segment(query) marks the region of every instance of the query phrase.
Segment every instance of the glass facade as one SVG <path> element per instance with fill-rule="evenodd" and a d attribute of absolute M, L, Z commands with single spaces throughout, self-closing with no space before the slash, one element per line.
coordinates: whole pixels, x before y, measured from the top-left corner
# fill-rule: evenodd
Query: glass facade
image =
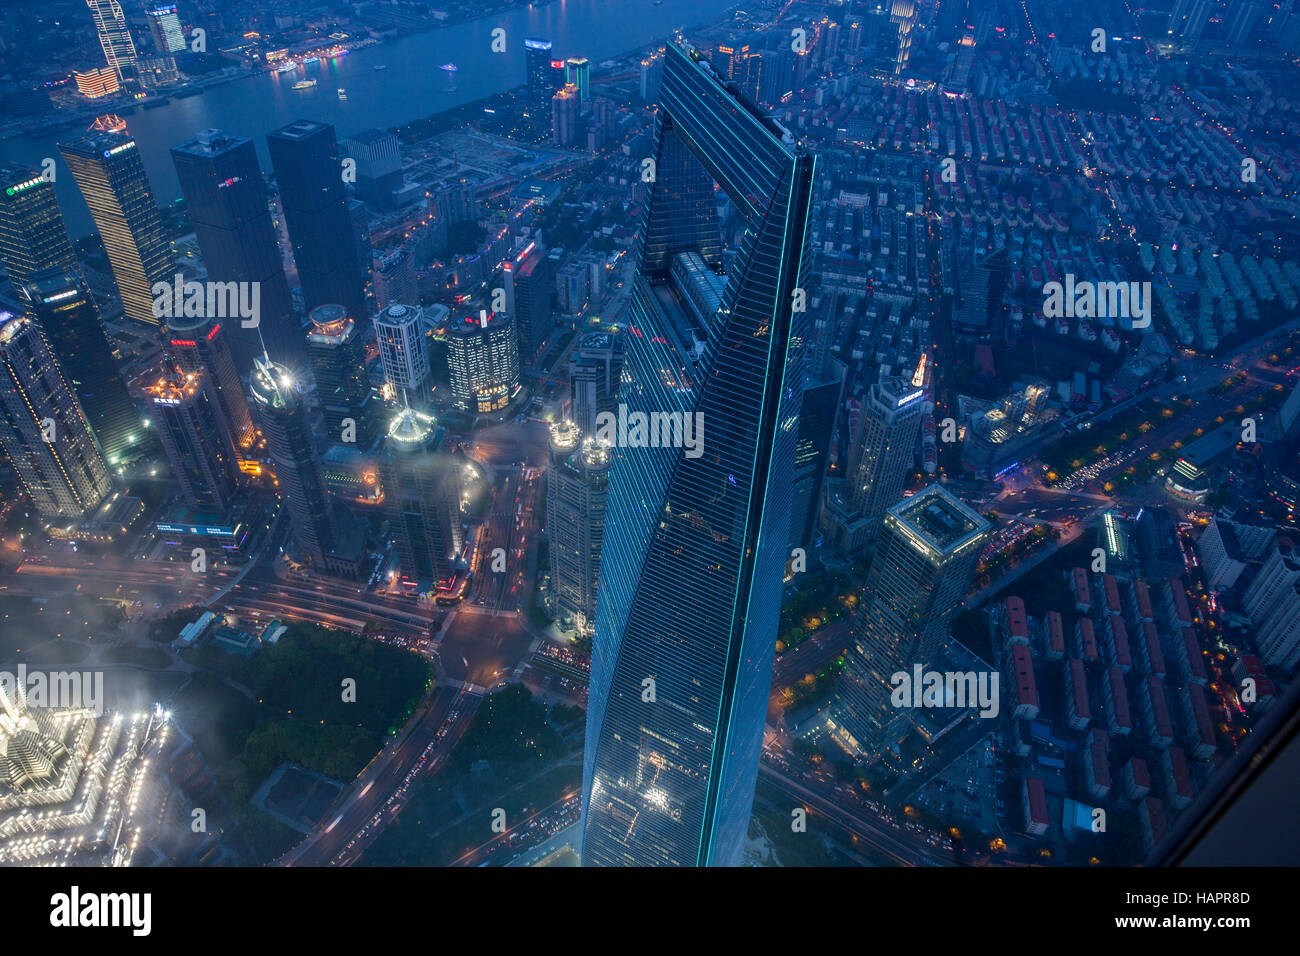
<path fill-rule="evenodd" d="M 583 865 L 733 865 L 740 861 L 752 805 L 770 684 L 789 519 L 806 318 L 791 307 L 806 270 L 808 215 L 816 161 L 785 131 L 729 91 L 693 50 L 670 45 L 654 141 L 654 177 L 628 322 L 620 399 L 630 413 L 692 415 L 704 427 L 702 448 L 616 447 L 613 452 L 594 641 L 584 769 L 582 856 Z M 717 182 L 748 223 L 718 309 L 694 357 L 679 349 L 683 305 L 671 273 L 675 254 L 694 251 L 716 271 L 723 254 L 712 183 Z"/>

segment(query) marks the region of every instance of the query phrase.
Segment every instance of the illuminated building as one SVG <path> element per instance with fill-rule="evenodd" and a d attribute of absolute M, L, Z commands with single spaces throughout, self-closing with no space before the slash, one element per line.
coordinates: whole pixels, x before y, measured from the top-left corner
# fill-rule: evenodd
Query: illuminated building
<path fill-rule="evenodd" d="M 939 485 L 934 485 L 888 508 L 855 620 L 845 668 L 830 709 L 830 735 L 853 756 L 869 759 L 888 749 L 900 735 L 895 719 L 900 713 L 891 706 L 891 674 L 918 666 L 931 667 L 948 639 L 952 619 L 961 606 L 991 525 L 982 517 Z"/>
<path fill-rule="evenodd" d="M 570 57 L 566 62 L 565 80 L 567 85 L 571 85 L 577 88 L 580 100 L 583 105 L 589 102 L 591 97 L 590 84 L 590 63 L 585 57 Z"/>
<path fill-rule="evenodd" d="M 253 402 L 276 474 L 282 500 L 287 508 L 298 557 L 311 562 L 316 568 L 331 572 L 333 564 L 329 557 L 335 546 L 338 535 L 332 508 L 312 441 L 306 410 L 296 381 L 288 369 L 264 358 L 256 360 L 250 384 Z"/>
<path fill-rule="evenodd" d="M 219 426 L 232 454 L 241 460 L 248 458 L 255 441 L 255 428 L 247 399 L 228 343 L 224 324 L 215 318 L 171 318 L 165 346 L 167 352 L 184 372 L 198 372 L 219 420 Z"/>
<path fill-rule="evenodd" d="M 135 141 L 128 136 L 104 131 L 93 131 L 72 142 L 58 145 L 89 208 L 105 248 L 126 316 L 134 321 L 156 327 L 160 321 L 153 311 L 153 286 L 157 283 L 170 283 L 173 278 L 173 253 Z"/>
<path fill-rule="evenodd" d="M 379 475 L 384 491 L 384 508 L 395 537 L 401 574 L 424 593 L 434 586 L 448 586 L 453 579 L 464 542 L 460 513 L 460 469 L 450 454 L 439 451 L 444 432 L 435 417 L 404 407 L 390 421 L 379 462 Z"/>
<path fill-rule="evenodd" d="M 317 307 L 308 315 L 311 324 L 307 337 L 307 349 L 317 388 L 317 396 L 325 418 L 327 435 L 331 443 L 342 443 L 345 432 L 355 433 L 350 442 L 362 450 L 369 449 L 378 437 L 380 404 L 368 383 L 365 365 L 365 347 L 358 327 L 342 306 L 331 304 Z M 350 430 L 346 424 L 349 419 L 353 423 Z"/>
<path fill-rule="evenodd" d="M 158 707 L 139 714 L 106 713 L 87 702 L 103 692 L 84 685 L 92 681 L 90 674 L 73 674 L 77 684 L 68 686 L 67 695 L 81 698 L 68 706 L 38 705 L 36 688 L 0 686 L 0 865 L 41 866 L 128 866 L 136 862 L 159 862 L 148 844 L 160 834 L 170 794 L 165 777 L 167 759 L 172 749 L 170 715 Z"/>
<path fill-rule="evenodd" d="M 611 462 L 611 449 L 589 438 L 584 441 L 574 422 L 562 422 L 552 426 L 549 447 L 550 466 L 547 475 L 546 526 L 551 587 L 558 613 L 570 619 L 582 635 L 589 635 L 594 628 L 598 581 Z"/>
<path fill-rule="evenodd" d="M 90 99 L 96 99 L 111 95 L 118 92 L 120 88 L 118 75 L 111 67 L 99 67 L 84 71 L 73 71 L 73 77 L 79 93 Z"/>
<path fill-rule="evenodd" d="M 545 139 L 549 132 L 551 121 L 551 100 L 556 91 L 565 84 L 565 61 L 553 59 L 553 45 L 551 40 L 536 38 L 525 38 L 524 45 L 526 76 L 526 88 L 523 114 L 527 130 L 537 139 Z"/>
<path fill-rule="evenodd" d="M 69 385 L 76 396 L 110 466 L 116 467 L 137 457 L 147 445 L 140 415 L 131 400 L 119 370 L 119 357 L 112 344 L 93 297 L 76 272 L 68 269 L 55 268 L 36 273 L 21 289 L 20 295 L 31 315 L 40 325 Z"/>
<path fill-rule="evenodd" d="M 158 6 L 146 10 L 146 16 L 158 51 L 163 54 L 182 52 L 187 49 L 185 36 L 178 17 L 176 4 Z"/>
<path fill-rule="evenodd" d="M 101 47 L 108 65 L 117 75 L 121 82 L 136 76 L 136 52 L 128 23 L 118 0 L 86 0 L 91 13 Z"/>
<path fill-rule="evenodd" d="M 395 396 L 423 409 L 430 401 L 430 370 L 425 339 L 425 317 L 422 307 L 393 304 L 375 316 L 373 321 L 386 382 L 393 387 Z"/>
<path fill-rule="evenodd" d="M 38 323 L 0 311 L 0 443 L 31 501 L 43 518 L 82 518 L 96 509 L 112 489 L 108 465 L 80 405 L 67 382 Z"/>
<path fill-rule="evenodd" d="M 232 346 L 241 372 L 248 371 L 263 342 L 277 355 L 292 355 L 301 349 L 299 332 L 268 203 L 268 195 L 252 140 L 205 128 L 191 140 L 171 149 L 171 157 L 210 281 L 256 283 L 259 288 L 259 324 L 254 329 L 233 321 L 227 329 L 233 336 Z"/>
<path fill-rule="evenodd" d="M 559 146 L 570 147 L 577 145 L 582 130 L 581 122 L 579 92 L 576 86 L 569 84 L 555 93 L 551 102 L 551 137 L 554 144 Z"/>
<path fill-rule="evenodd" d="M 791 306 L 808 273 L 808 232 L 817 160 L 790 133 L 722 83 L 696 50 L 669 45 L 652 149 L 655 165 L 626 323 L 620 404 L 639 416 L 695 415 L 708 425 L 700 454 L 665 445 L 613 448 L 601 559 L 584 762 L 581 853 L 583 865 L 734 865 L 740 862 L 748 831 L 769 696 L 788 530 L 807 315 Z M 680 255 L 694 252 L 708 269 L 721 274 L 723 249 L 716 209 L 715 182 L 733 203 L 744 237 L 725 282 L 719 306 L 695 328 L 705 347 L 696 358 L 680 333 L 695 322 L 682 298 L 689 274 L 673 268 Z"/>
<path fill-rule="evenodd" d="M 448 363 L 453 403 L 457 408 L 474 413 L 486 413 L 505 409 L 519 385 L 519 350 L 514 323 L 510 316 L 493 313 L 484 319 L 467 318 L 462 322 L 453 322 L 447 330 Z"/>
<path fill-rule="evenodd" d="M 849 462 L 845 473 L 846 497 L 856 511 L 873 523 L 877 522 L 886 510 L 898 500 L 912 466 L 925 406 L 923 389 L 912 384 L 910 379 L 900 376 L 885 378 L 873 385 L 864 399 L 850 444 Z"/>
<path fill-rule="evenodd" d="M 230 506 L 238 484 L 238 466 L 221 433 L 221 419 L 203 386 L 203 371 L 184 372 L 174 365 L 164 365 L 141 389 L 142 403 L 148 408 L 172 469 L 172 474 L 185 500 L 192 508 L 223 513 Z"/>
<path fill-rule="evenodd" d="M 365 261 L 358 259 L 359 249 L 343 179 L 340 153 L 333 125 L 300 119 L 267 135 L 267 143 L 306 306 L 310 309 L 322 304 L 339 303 L 352 315 L 365 314 Z"/>
<path fill-rule="evenodd" d="M 36 169 L 0 162 L 0 257 L 15 287 L 19 288 L 38 272 L 52 268 L 79 270 L 56 198 L 54 183 L 44 178 Z"/>

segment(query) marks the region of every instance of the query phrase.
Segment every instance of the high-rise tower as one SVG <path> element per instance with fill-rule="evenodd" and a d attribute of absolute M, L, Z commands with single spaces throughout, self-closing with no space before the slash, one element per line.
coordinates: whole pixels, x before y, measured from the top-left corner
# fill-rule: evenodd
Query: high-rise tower
<path fill-rule="evenodd" d="M 961 606 L 991 525 L 982 517 L 939 485 L 932 485 L 888 509 L 854 624 L 846 668 L 831 708 L 831 734 L 849 752 L 862 757 L 872 757 L 893 742 L 889 727 L 895 714 L 890 702 L 892 673 L 930 666 L 948 639 L 952 619 Z"/>
<path fill-rule="evenodd" d="M 63 371 L 65 379 L 76 395 L 111 467 L 116 467 L 135 458 L 147 444 L 141 417 L 129 395 L 119 369 L 118 359 L 92 295 L 74 270 L 55 268 L 35 273 L 19 292 L 31 316 L 38 322 Z"/>
<path fill-rule="evenodd" d="M 81 518 L 98 507 L 111 489 L 110 471 L 96 439 L 41 330 L 31 319 L 0 311 L 0 445 L 17 472 L 26 493 L 43 518 Z"/>
<path fill-rule="evenodd" d="M 591 332 L 582 336 L 576 349 L 570 354 L 571 418 L 583 435 L 594 436 L 598 415 L 603 412 L 614 412 L 617 406 L 619 386 L 623 361 L 622 337 L 606 332 Z"/>
<path fill-rule="evenodd" d="M 924 391 L 905 377 L 887 377 L 872 386 L 865 397 L 851 441 L 845 488 L 846 496 L 854 508 L 873 522 L 901 497 L 907 474 L 911 469 L 924 411 Z"/>
<path fill-rule="evenodd" d="M 167 351 L 183 372 L 202 372 L 201 380 L 219 418 L 219 427 L 232 455 L 237 459 L 249 457 L 256 438 L 255 429 L 247 397 L 243 389 L 228 342 L 224 324 L 216 319 L 198 317 L 169 319 L 169 335 L 165 342 Z"/>
<path fill-rule="evenodd" d="M 222 436 L 220 416 L 204 387 L 202 370 L 183 372 L 175 364 L 167 363 L 140 388 L 142 405 L 150 410 L 175 479 L 187 503 L 192 507 L 206 511 L 223 512 L 230 504 L 238 485 L 238 463 L 233 458 Z"/>
<path fill-rule="evenodd" d="M 582 860 L 585 865 L 733 865 L 739 863 L 748 828 L 769 695 L 788 527 L 807 314 L 793 309 L 807 276 L 808 228 L 816 162 L 792 134 L 721 83 L 696 50 L 670 44 L 653 142 L 653 177 L 630 304 L 620 401 L 629 413 L 694 428 L 695 442 L 630 442 L 614 449 L 600 572 L 584 767 Z M 698 343 L 684 341 L 681 330 L 693 327 L 686 298 L 709 299 L 691 270 L 673 267 L 683 254 L 695 254 L 706 269 L 722 271 L 722 255 L 714 183 L 730 198 L 745 227 L 716 310 L 701 311 Z"/>
<path fill-rule="evenodd" d="M 558 612 L 569 617 L 582 634 L 590 634 L 594 628 L 598 578 L 609 484 L 610 449 L 589 437 L 584 440 L 577 426 L 570 421 L 553 425 L 549 446 L 549 467 L 547 477 L 546 526 L 551 584 Z"/>
<path fill-rule="evenodd" d="M 385 440 L 384 450 L 379 459 L 380 478 L 384 489 L 384 507 L 395 536 L 402 575 L 422 588 L 448 583 L 453 578 L 464 540 L 460 514 L 460 491 L 459 470 L 450 454 L 439 451 L 444 432 L 434 417 L 408 408 L 403 408 L 392 418 Z"/>
<path fill-rule="evenodd" d="M 267 143 L 303 294 L 308 310 L 322 304 L 339 303 L 353 315 L 366 314 L 364 262 L 359 261 L 356 234 L 349 211 L 340 153 L 333 125 L 307 120 L 299 120 L 267 135 Z"/>
<path fill-rule="evenodd" d="M 125 134 L 96 130 L 72 142 L 58 145 L 89 208 L 105 248 L 126 317 L 146 325 L 157 326 L 160 322 L 154 311 L 154 284 L 173 282 L 174 274 L 172 250 L 135 141 Z"/>
<path fill-rule="evenodd" d="M 317 307 L 309 314 L 310 328 L 307 337 L 307 349 L 317 387 L 317 396 L 324 414 L 328 439 L 332 443 L 354 444 L 360 450 L 367 450 L 374 444 L 380 429 L 380 402 L 368 383 L 365 364 L 365 348 L 359 327 L 340 305 L 330 304 Z"/>
<path fill-rule="evenodd" d="M 268 203 L 268 197 L 252 140 L 205 128 L 191 140 L 171 149 L 172 159 L 210 281 L 257 283 L 260 312 L 256 329 L 237 322 L 230 325 L 234 338 L 232 345 L 240 370 L 247 373 L 263 342 L 276 354 L 294 354 L 302 346 Z"/>
<path fill-rule="evenodd" d="M 109 67 L 117 73 L 119 80 L 124 81 L 136 76 L 137 55 L 131 33 L 122 8 L 118 0 L 86 0 L 94 23 L 99 41 Z"/>
<path fill-rule="evenodd" d="M 55 185 L 35 170 L 24 166 L 0 163 L 0 257 L 15 287 L 19 288 L 36 273 L 51 268 L 79 270 L 55 195 Z"/>

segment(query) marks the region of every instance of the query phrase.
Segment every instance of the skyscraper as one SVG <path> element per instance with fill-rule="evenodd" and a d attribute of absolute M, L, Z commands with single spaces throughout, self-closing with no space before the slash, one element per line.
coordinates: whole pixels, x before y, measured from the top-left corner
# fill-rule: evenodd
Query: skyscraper
<path fill-rule="evenodd" d="M 146 325 L 157 326 L 160 321 L 153 309 L 155 283 L 170 283 L 173 279 L 173 253 L 135 141 L 125 134 L 95 130 L 72 142 L 58 146 L 74 177 L 91 213 L 108 257 L 126 317 Z"/>
<path fill-rule="evenodd" d="M 425 339 L 424 314 L 422 308 L 394 304 L 375 316 L 373 321 L 386 381 L 394 388 L 396 397 L 421 409 L 430 403 L 431 376 Z"/>
<path fill-rule="evenodd" d="M 328 440 L 333 443 L 342 443 L 345 435 L 354 433 L 352 440 L 359 449 L 368 450 L 379 434 L 380 401 L 368 384 L 365 363 L 365 348 L 359 328 L 340 305 L 317 306 L 309 315 L 310 327 L 307 337 L 307 350 L 316 383 L 317 396 L 325 418 Z M 350 430 L 346 424 L 349 419 L 353 423 Z"/>
<path fill-rule="evenodd" d="M 551 122 L 551 100 L 556 91 L 563 86 L 565 78 L 565 61 L 553 59 L 553 44 L 549 39 L 527 38 L 524 42 L 526 77 L 526 88 L 524 108 L 524 118 L 533 135 L 540 140 L 549 136 Z"/>
<path fill-rule="evenodd" d="M 399 143 L 395 134 L 385 130 L 369 129 L 356 134 L 346 141 L 347 155 L 356 161 L 356 184 L 357 196 L 382 208 L 393 206 L 393 193 L 402 187 L 403 179 Z"/>
<path fill-rule="evenodd" d="M 470 317 L 461 322 L 451 322 L 446 333 L 449 374 L 453 402 L 456 407 L 474 414 L 505 410 L 519 383 L 519 348 L 514 323 L 509 315 L 493 313 L 484 320 Z"/>
<path fill-rule="evenodd" d="M 173 363 L 167 362 L 140 387 L 141 404 L 149 410 L 172 470 L 172 475 L 187 503 L 193 508 L 209 512 L 224 512 L 230 505 L 238 483 L 238 465 L 222 436 L 220 417 L 204 387 L 202 371 L 184 372 Z"/>
<path fill-rule="evenodd" d="M 0 311 L 0 445 L 16 471 L 26 493 L 43 518 L 81 518 L 98 507 L 111 489 L 110 473 L 98 443 L 39 326 L 30 319 Z"/>
<path fill-rule="evenodd" d="M 38 322 L 63 372 L 65 380 L 76 396 L 110 466 L 117 466 L 134 458 L 144 446 L 146 436 L 140 415 L 132 402 L 119 370 L 118 359 L 93 298 L 75 271 L 56 268 L 36 273 L 21 289 L 21 296 L 32 317 Z"/>
<path fill-rule="evenodd" d="M 821 493 L 843 389 L 843 366 L 836 361 L 828 374 L 816 377 L 806 375 L 796 445 L 789 543 L 791 548 L 809 546 L 816 528 Z"/>
<path fill-rule="evenodd" d="M 555 327 L 552 297 L 555 288 L 556 272 L 554 262 L 534 243 L 529 243 L 526 247 L 503 264 L 503 280 L 506 297 L 506 311 L 514 321 L 518 336 L 518 351 L 520 360 L 526 363 L 534 361 Z"/>
<path fill-rule="evenodd" d="M 924 411 L 923 390 L 904 377 L 887 377 L 872 386 L 866 396 L 850 443 L 849 460 L 846 472 L 846 497 L 856 510 L 873 521 L 881 517 L 886 509 L 898 500 L 911 467 Z"/>
<path fill-rule="evenodd" d="M 551 138 L 554 145 L 570 147 L 578 144 L 581 131 L 581 115 L 578 88 L 570 83 L 562 88 L 553 95 L 551 103 Z"/>
<path fill-rule="evenodd" d="M 124 81 L 135 76 L 137 58 L 133 40 L 122 8 L 118 0 L 86 0 L 107 64 L 117 73 L 119 80 Z"/>
<path fill-rule="evenodd" d="M 185 51 L 187 47 L 184 33 L 179 20 L 176 4 L 162 4 L 146 10 L 146 14 L 157 49 L 162 55 Z"/>
<path fill-rule="evenodd" d="M 732 865 L 739 862 L 748 828 L 769 694 L 787 537 L 806 314 L 791 307 L 807 273 L 808 225 L 816 162 L 792 134 L 722 85 L 694 49 L 670 44 L 653 142 L 655 168 L 630 302 L 621 398 L 631 414 L 678 416 L 707 428 L 693 451 L 683 443 L 614 448 L 600 574 L 584 766 L 582 857 L 584 865 Z M 680 254 L 694 253 L 711 269 L 721 269 L 722 249 L 712 183 L 717 182 L 744 222 L 742 244 L 731 266 L 718 309 L 703 317 L 700 350 L 682 341 L 690 271 L 673 268 Z"/>
<path fill-rule="evenodd" d="M 464 542 L 459 503 L 460 495 L 459 469 L 450 455 L 439 450 L 444 433 L 435 417 L 404 407 L 392 418 L 379 461 L 380 478 L 384 489 L 384 509 L 394 533 L 402 576 L 425 591 L 434 586 L 447 584 L 453 578 Z"/>
<path fill-rule="evenodd" d="M 572 85 L 577 88 L 580 100 L 583 105 L 587 104 L 591 99 L 590 82 L 590 64 L 586 57 L 570 57 L 566 62 L 565 80 L 567 85 Z"/>
<path fill-rule="evenodd" d="M 192 139 L 170 151 L 210 281 L 258 283 L 260 311 L 258 327 L 245 328 L 241 322 L 231 323 L 232 343 L 240 370 L 246 372 L 261 349 L 261 340 L 276 354 L 291 354 L 300 348 L 299 334 L 268 203 L 268 196 L 252 140 L 205 128 Z"/>
<path fill-rule="evenodd" d="M 51 268 L 80 270 L 55 196 L 55 186 L 36 170 L 18 165 L 0 163 L 0 257 L 15 287 L 19 288 L 36 273 Z"/>
<path fill-rule="evenodd" d="M 580 431 L 571 421 L 552 425 L 547 479 L 546 520 L 551 587 L 559 613 L 570 618 L 581 634 L 588 635 L 594 629 L 598 579 L 609 485 L 610 449 L 589 437 L 584 440 Z"/>
<path fill-rule="evenodd" d="M 169 336 L 166 340 L 166 350 L 183 372 L 201 373 L 201 381 L 218 418 L 221 433 L 231 455 L 237 459 L 248 458 L 255 441 L 255 430 L 248 402 L 228 343 L 224 324 L 215 318 L 195 317 L 170 320 Z"/>
<path fill-rule="evenodd" d="M 365 314 L 365 265 L 359 258 L 343 177 L 343 168 L 333 125 L 307 120 L 299 120 L 267 135 L 267 142 L 304 299 L 308 309 L 331 303 L 341 304 L 352 316 Z"/>
<path fill-rule="evenodd" d="M 591 332 L 582 336 L 577 347 L 570 353 L 571 419 L 583 435 L 594 436 L 598 414 L 616 411 L 623 358 L 622 338 L 611 333 Z"/>
<path fill-rule="evenodd" d="M 896 714 L 890 704 L 890 675 L 917 665 L 930 666 L 948 639 L 951 622 L 962 603 L 991 525 L 982 517 L 936 483 L 890 507 L 885 516 L 881 538 L 868 575 L 855 621 L 845 670 L 831 708 L 831 736 L 853 755 L 869 758 L 888 748 L 898 735 L 889 729 Z"/>
<path fill-rule="evenodd" d="M 282 501 L 287 509 L 298 557 L 327 572 L 332 569 L 329 555 L 336 543 L 337 533 L 332 507 L 313 445 L 307 416 L 297 382 L 288 369 L 265 358 L 256 359 L 250 384 L 254 407 L 267 442 L 270 459 L 274 466 Z"/>

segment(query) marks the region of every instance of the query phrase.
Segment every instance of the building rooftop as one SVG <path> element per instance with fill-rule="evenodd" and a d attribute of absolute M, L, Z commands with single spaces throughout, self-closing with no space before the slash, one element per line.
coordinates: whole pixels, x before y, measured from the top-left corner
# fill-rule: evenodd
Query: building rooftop
<path fill-rule="evenodd" d="M 891 507 L 888 512 L 908 528 L 923 539 L 926 544 L 944 554 L 952 554 L 987 530 L 990 524 L 977 513 L 939 485 L 935 484 Z"/>

